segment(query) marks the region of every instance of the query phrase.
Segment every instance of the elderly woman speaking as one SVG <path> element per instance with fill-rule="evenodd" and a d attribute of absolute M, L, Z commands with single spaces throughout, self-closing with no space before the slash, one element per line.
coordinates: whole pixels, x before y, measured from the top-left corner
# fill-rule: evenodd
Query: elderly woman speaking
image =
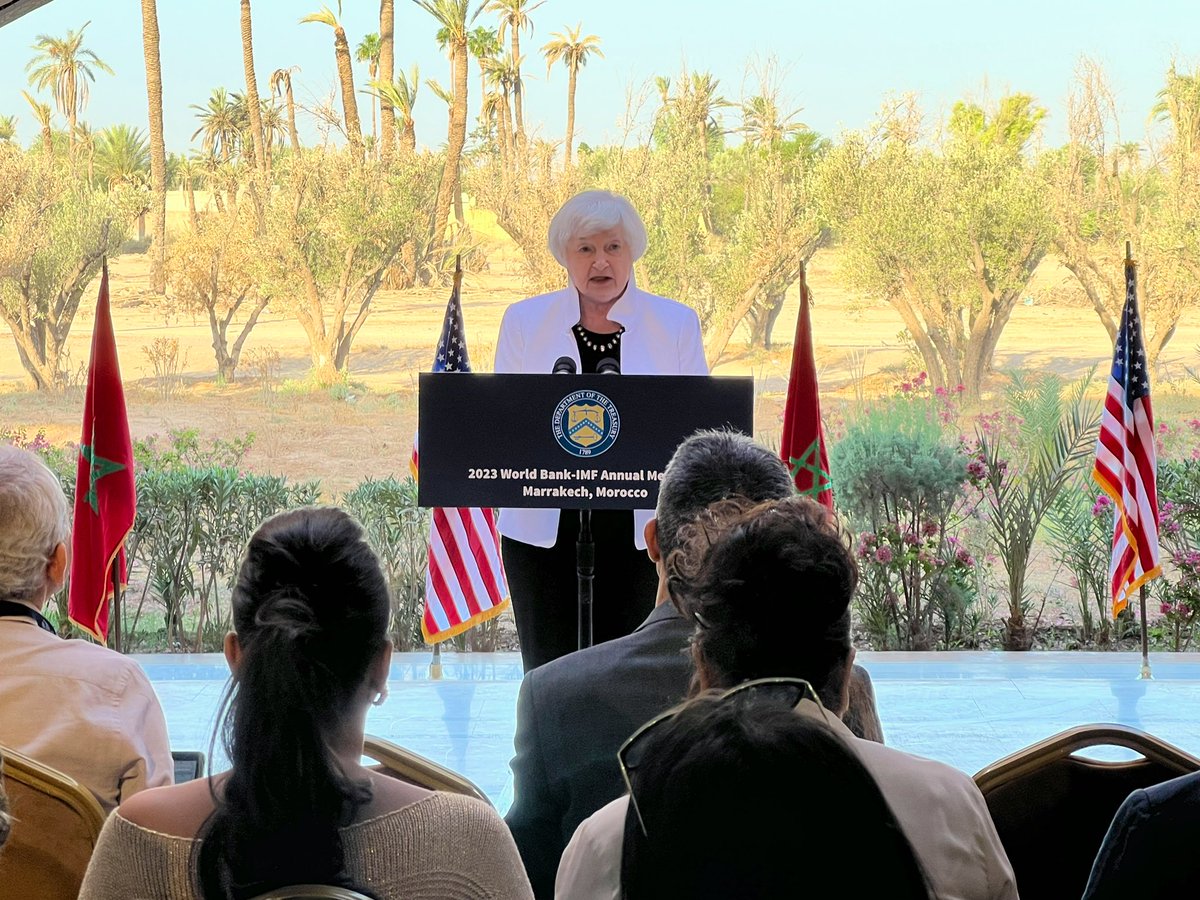
<path fill-rule="evenodd" d="M 646 249 L 647 237 L 643 221 L 626 197 L 595 189 L 578 194 L 563 205 L 549 225 L 549 249 L 568 274 L 567 288 L 514 303 L 505 313 L 500 329 L 495 362 L 496 373 L 549 373 L 561 356 L 574 358 L 579 374 L 595 373 L 601 360 L 614 359 L 624 374 L 707 375 L 698 315 L 683 304 L 639 290 L 633 280 L 633 265 Z M 579 529 L 579 516 L 554 509 L 504 509 L 499 518 L 503 559 L 510 587 L 525 670 L 529 670 L 577 648 L 575 544 Z M 591 517 L 596 549 L 594 591 L 594 639 L 596 643 L 633 632 L 654 606 L 657 590 L 657 570 L 645 552 L 644 530 L 653 510 L 598 510 Z"/>

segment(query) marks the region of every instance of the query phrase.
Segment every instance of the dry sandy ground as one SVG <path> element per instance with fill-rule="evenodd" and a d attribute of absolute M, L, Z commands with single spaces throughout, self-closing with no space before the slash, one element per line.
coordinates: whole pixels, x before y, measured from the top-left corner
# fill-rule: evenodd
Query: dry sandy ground
<path fill-rule="evenodd" d="M 127 387 L 131 429 L 139 437 L 179 428 L 197 428 L 205 436 L 231 437 L 253 432 L 257 438 L 245 464 L 254 470 L 320 480 L 329 499 L 367 477 L 406 473 L 416 420 L 416 374 L 430 366 L 447 298 L 446 288 L 380 292 L 350 356 L 350 392 L 339 400 L 325 392 L 306 392 L 283 382 L 302 379 L 309 366 L 308 347 L 301 328 L 280 310 L 267 311 L 248 341 L 236 384 L 217 386 L 207 321 L 175 313 L 149 293 L 147 256 L 124 255 L 111 264 L 114 321 Z M 817 363 L 827 406 L 853 399 L 860 374 L 869 394 L 893 389 L 908 361 L 898 337 L 902 324 L 893 309 L 848 292 L 839 274 L 837 251 L 823 251 L 814 258 L 810 271 Z M 997 351 L 995 367 L 1080 375 L 1096 365 L 1103 376 L 1111 358 L 1111 343 L 1092 311 L 1070 300 L 1070 275 L 1051 260 L 1039 270 L 1029 291 L 1035 303 L 1017 306 Z M 477 217 L 477 229 L 488 235 L 488 271 L 467 278 L 463 290 L 465 323 L 475 370 L 490 371 L 500 319 L 506 305 L 524 296 L 519 252 L 495 226 Z M 56 398 L 27 392 L 12 338 L 0 334 L 0 428 L 44 429 L 53 443 L 77 440 L 82 404 L 78 390 Z M 737 335 L 729 357 L 716 367 L 717 374 L 754 374 L 758 391 L 757 437 L 777 446 L 798 298 L 794 290 L 777 324 L 774 351 L 747 353 L 744 334 Z M 1157 392 L 1159 403 L 1169 398 L 1177 413 L 1200 409 L 1182 366 L 1196 364 L 1200 342 L 1200 312 L 1183 321 L 1170 347 Z M 171 397 L 159 396 L 144 348 L 160 337 L 177 339 L 185 358 L 183 387 Z M 90 301 L 85 301 L 68 342 L 72 367 L 86 361 L 93 319 Z M 263 347 L 278 352 L 282 364 L 279 382 L 272 391 L 256 380 L 248 361 Z M 1053 573 L 1046 569 L 1038 580 L 1047 585 Z"/>

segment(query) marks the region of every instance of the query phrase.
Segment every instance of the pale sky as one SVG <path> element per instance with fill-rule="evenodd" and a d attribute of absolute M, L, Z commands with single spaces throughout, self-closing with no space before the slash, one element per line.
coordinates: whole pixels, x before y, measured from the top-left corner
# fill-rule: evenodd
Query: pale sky
<path fill-rule="evenodd" d="M 782 67 L 784 109 L 800 109 L 798 119 L 826 136 L 868 125 L 888 92 L 917 91 L 930 122 L 939 118 L 957 99 L 1019 91 L 1033 94 L 1050 111 L 1043 142 L 1060 144 L 1065 137 L 1065 103 L 1074 66 L 1082 53 L 1100 60 L 1108 72 L 1121 107 L 1122 140 L 1139 140 L 1172 55 L 1189 69 L 1200 63 L 1200 0 L 1144 0 L 1139 4 L 1109 0 L 1009 0 L 1005 2 L 845 0 L 815 3 L 798 0 L 606 0 L 602 3 L 550 0 L 532 13 L 535 31 L 521 36 L 526 72 L 527 118 L 547 136 L 560 139 L 565 129 L 566 71 L 560 64 L 548 78 L 539 49 L 556 32 L 582 21 L 585 34 L 598 34 L 606 58 L 592 60 L 579 75 L 576 138 L 594 144 L 620 140 L 627 93 L 643 89 L 655 75 L 675 76 L 683 67 L 711 71 L 720 81 L 720 92 L 731 101 L 758 91 L 747 65 L 774 56 Z M 139 1 L 55 0 L 0 30 L 0 114 L 17 114 L 19 142 L 26 145 L 36 137 L 36 124 L 19 90 L 28 86 L 25 68 L 37 33 L 59 36 L 91 19 L 84 42 L 117 72 L 115 76 L 99 75 L 83 118 L 96 130 L 118 122 L 147 127 Z M 197 122 L 189 104 L 203 104 L 214 87 L 244 90 L 238 0 L 158 0 L 168 151 L 188 152 Z M 260 94 L 267 94 L 269 74 L 276 68 L 299 65 L 294 84 L 298 103 L 315 103 L 336 85 L 331 29 L 321 24 L 298 25 L 299 17 L 320 7 L 318 0 L 253 0 L 254 34 Z M 419 63 L 421 76 L 449 84 L 449 63 L 435 48 L 435 20 L 409 0 L 396 0 L 397 69 Z M 445 106 L 423 85 L 415 109 L 418 143 L 435 147 L 445 141 Z M 365 34 L 378 30 L 378 3 L 373 0 L 345 0 L 343 19 L 352 49 Z M 478 74 L 472 59 L 468 87 L 473 122 L 478 102 Z M 302 140 L 315 143 L 318 134 L 308 118 L 301 115 Z M 371 129 L 367 95 L 359 95 L 364 131 Z M 366 82 L 365 64 L 356 64 L 356 81 Z M 475 24 L 495 25 L 494 15 L 485 14 Z"/>

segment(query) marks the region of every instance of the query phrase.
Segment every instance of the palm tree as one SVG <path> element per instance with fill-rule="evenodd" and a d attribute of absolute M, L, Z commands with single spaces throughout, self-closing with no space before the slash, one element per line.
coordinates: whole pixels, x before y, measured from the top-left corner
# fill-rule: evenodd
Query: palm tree
<path fill-rule="evenodd" d="M 506 53 L 499 57 L 484 60 L 484 68 L 487 73 L 488 81 L 501 95 L 500 131 L 502 140 L 510 159 L 516 159 L 516 130 L 512 118 L 512 111 L 510 102 L 515 84 L 519 79 L 519 61 L 513 59 L 511 53 Z"/>
<path fill-rule="evenodd" d="M 262 122 L 266 155 L 268 163 L 268 171 L 270 170 L 273 151 L 276 145 L 282 145 L 288 138 L 288 126 L 279 105 L 263 99 L 260 103 L 260 114 Z"/>
<path fill-rule="evenodd" d="M 48 157 L 53 157 L 53 137 L 51 127 L 52 111 L 49 104 L 39 102 L 26 91 L 22 90 L 22 95 L 33 111 L 35 119 L 40 125 L 43 150 Z"/>
<path fill-rule="evenodd" d="M 32 48 L 39 53 L 26 66 L 30 85 L 40 90 L 52 90 L 58 111 L 67 117 L 69 145 L 73 153 L 75 127 L 78 115 L 86 106 L 89 98 L 88 83 L 95 80 L 93 68 L 111 75 L 114 71 L 92 51 L 82 48 L 83 32 L 90 23 L 89 20 L 77 32 L 68 30 L 66 38 L 56 38 L 43 34 L 38 35 Z"/>
<path fill-rule="evenodd" d="M 446 158 L 437 198 L 434 222 L 433 241 L 440 242 L 444 237 L 451 205 L 458 192 L 458 172 L 466 134 L 467 100 L 467 32 L 469 0 L 414 0 L 414 2 L 432 16 L 447 30 L 452 69 L 452 102 L 450 108 Z M 477 9 L 471 20 L 480 13 Z"/>
<path fill-rule="evenodd" d="M 481 98 L 485 97 L 487 93 L 486 79 L 487 75 L 485 61 L 496 58 L 501 53 L 501 45 L 496 30 L 478 26 L 468 34 L 468 48 L 471 55 L 476 58 L 479 68 L 481 83 Z M 479 117 L 484 118 L 482 110 Z"/>
<path fill-rule="evenodd" d="M 247 108 L 249 116 L 249 126 L 257 171 L 265 176 L 268 171 L 268 162 L 266 154 L 260 103 L 254 64 L 250 0 L 240 0 L 240 15 L 243 63 L 246 86 Z"/>
<path fill-rule="evenodd" d="M 533 24 L 529 14 L 543 4 L 546 0 L 538 0 L 532 3 L 527 0 L 486 0 L 483 10 L 498 12 L 500 20 L 499 40 L 503 41 L 507 33 L 510 37 L 512 58 L 519 63 L 522 59 L 519 43 L 519 33 L 523 30 L 532 32 Z M 515 116 L 517 136 L 522 152 L 525 145 L 525 133 L 523 123 L 523 91 L 518 69 L 518 76 L 513 86 L 513 107 Z"/>
<path fill-rule="evenodd" d="M 338 0 L 338 14 L 335 16 L 328 6 L 323 6 L 319 12 L 309 14 L 300 19 L 300 23 L 316 22 L 330 26 L 334 33 L 334 52 L 341 90 L 346 133 L 356 158 L 361 159 L 363 151 L 361 127 L 354 88 L 351 58 L 345 31 L 339 20 L 342 9 L 342 1 Z"/>
<path fill-rule="evenodd" d="M 1174 127 L 1176 148 L 1181 160 L 1189 160 L 1200 147 L 1200 71 L 1193 74 L 1179 74 L 1173 60 L 1167 74 L 1166 84 L 1157 94 L 1158 101 L 1151 111 L 1151 117 L 1156 121 L 1169 121 Z"/>
<path fill-rule="evenodd" d="M 9 143 L 13 141 L 16 131 L 16 124 L 17 118 L 13 115 L 0 116 L 0 142 Z"/>
<path fill-rule="evenodd" d="M 507 101 L 501 89 L 497 88 L 485 93 L 481 104 L 480 121 L 490 131 L 495 126 L 501 165 L 506 170 L 509 164 L 508 157 L 508 137 L 506 124 L 508 114 Z"/>
<path fill-rule="evenodd" d="M 278 69 L 273 72 L 270 79 L 270 85 L 273 95 L 278 96 L 283 94 L 286 99 L 288 135 L 289 135 L 293 152 L 299 154 L 300 146 L 295 121 L 295 107 L 293 95 L 291 73 L 299 68 L 294 66 L 286 69 Z"/>
<path fill-rule="evenodd" d="M 373 33 L 365 36 L 355 50 L 355 60 L 361 63 L 365 61 L 368 65 L 369 82 L 377 81 L 381 48 L 379 34 Z M 377 144 L 378 140 L 378 134 L 376 122 L 375 103 L 371 100 L 371 110 L 372 138 Z"/>
<path fill-rule="evenodd" d="M 199 220 L 194 193 L 197 180 L 204 178 L 200 161 L 195 158 L 184 157 L 180 159 L 176 173 L 176 184 L 182 187 L 188 204 L 189 220 L 194 230 L 198 226 Z"/>
<path fill-rule="evenodd" d="M 742 133 L 750 146 L 774 147 L 796 134 L 808 128 L 802 123 L 792 121 L 799 111 L 794 111 L 786 116 L 782 116 L 774 97 L 767 95 L 756 95 L 742 102 L 742 124 L 738 131 Z"/>
<path fill-rule="evenodd" d="M 573 29 L 566 27 L 564 33 L 552 33 L 552 40 L 542 47 L 542 51 L 547 61 L 547 77 L 553 64 L 561 60 L 566 66 L 569 72 L 568 95 L 568 108 L 566 132 L 565 168 L 570 169 L 571 163 L 575 116 L 575 101 L 578 69 L 585 65 L 590 55 L 603 56 L 599 48 L 600 39 L 595 34 L 580 38 L 581 22 Z"/>
<path fill-rule="evenodd" d="M 419 86 L 419 68 L 414 64 L 407 75 L 402 71 L 397 74 L 394 82 L 388 83 L 378 80 L 371 82 L 369 92 L 380 99 L 382 104 L 389 105 L 398 112 L 401 129 L 399 148 L 403 154 L 415 152 L 415 127 L 413 111 Z"/>
<path fill-rule="evenodd" d="M 380 0 L 380 46 L 378 79 L 389 85 L 395 78 L 394 57 L 394 0 Z M 390 161 L 395 130 L 395 109 L 385 98 L 380 98 L 380 128 L 381 132 L 380 149 L 381 158 L 385 163 Z"/>
<path fill-rule="evenodd" d="M 155 0 L 142 0 L 143 49 L 147 88 L 152 199 L 151 207 L 152 259 L 150 278 L 152 291 L 161 295 L 165 291 L 166 154 L 163 127 L 163 106 L 160 49 L 160 39 Z M 89 181 L 93 179 L 91 162 L 89 159 Z"/>
<path fill-rule="evenodd" d="M 140 130 L 122 123 L 105 129 L 97 135 L 96 166 L 97 173 L 110 188 L 120 185 L 137 186 L 145 183 L 149 175 L 150 163 L 150 152 L 146 137 Z"/>
<path fill-rule="evenodd" d="M 81 146 L 87 154 L 87 183 L 93 186 L 95 182 L 95 163 L 97 136 L 86 121 L 80 121 L 76 127 L 76 138 L 77 146 Z"/>
<path fill-rule="evenodd" d="M 239 149 L 242 136 L 242 124 L 237 102 L 228 95 L 224 87 L 214 89 L 206 106 L 193 104 L 189 107 L 198 111 L 197 115 L 202 125 L 192 134 L 192 141 L 203 135 L 202 148 L 215 155 L 219 152 L 222 160 L 228 162 Z"/>

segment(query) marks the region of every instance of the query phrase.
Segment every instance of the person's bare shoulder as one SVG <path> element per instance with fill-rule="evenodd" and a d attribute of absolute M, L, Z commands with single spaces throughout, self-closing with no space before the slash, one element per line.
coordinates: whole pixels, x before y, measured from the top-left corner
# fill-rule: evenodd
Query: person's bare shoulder
<path fill-rule="evenodd" d="M 211 779 L 203 778 L 178 785 L 155 788 L 142 791 L 121 803 L 118 811 L 121 816 L 135 825 L 167 835 L 185 838 L 194 838 L 215 808 L 210 786 Z"/>

